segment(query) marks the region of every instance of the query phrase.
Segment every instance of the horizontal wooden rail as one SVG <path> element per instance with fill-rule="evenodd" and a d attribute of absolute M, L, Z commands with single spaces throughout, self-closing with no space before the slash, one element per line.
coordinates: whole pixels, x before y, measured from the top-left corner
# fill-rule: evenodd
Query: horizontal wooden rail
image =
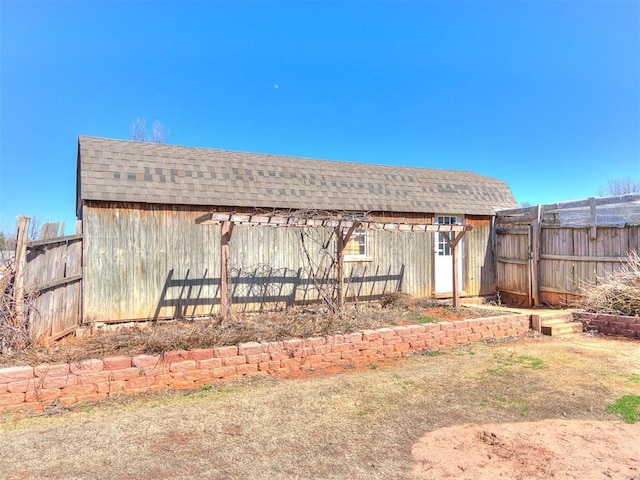
<path fill-rule="evenodd" d="M 35 286 L 31 291 L 34 292 L 41 292 L 72 283 L 73 283 L 82 279 L 82 274 L 78 274 L 73 276 L 62 278 L 40 285 Z"/>
<path fill-rule="evenodd" d="M 624 263 L 630 261 L 630 258 L 626 257 L 597 256 L 574 256 L 547 254 L 541 254 L 540 257 L 541 260 L 561 260 L 566 261 L 589 262 L 607 262 Z"/>
<path fill-rule="evenodd" d="M 550 287 L 541 286 L 539 291 L 550 293 L 565 294 L 570 295 L 579 296 L 581 295 L 579 292 L 566 290 L 566 289 Z"/>
<path fill-rule="evenodd" d="M 71 235 L 59 237 L 36 240 L 27 242 L 27 248 L 36 248 L 46 246 L 52 244 L 62 243 L 75 240 L 81 240 L 83 236 L 82 234 L 75 234 Z"/>
<path fill-rule="evenodd" d="M 498 257 L 496 262 L 502 263 L 515 264 L 526 265 L 529 263 L 529 259 L 512 258 L 502 257 Z"/>
<path fill-rule="evenodd" d="M 524 296 L 528 296 L 528 292 L 524 292 L 513 290 L 506 289 L 500 288 L 499 291 L 499 293 L 505 293 L 515 295 Z"/>

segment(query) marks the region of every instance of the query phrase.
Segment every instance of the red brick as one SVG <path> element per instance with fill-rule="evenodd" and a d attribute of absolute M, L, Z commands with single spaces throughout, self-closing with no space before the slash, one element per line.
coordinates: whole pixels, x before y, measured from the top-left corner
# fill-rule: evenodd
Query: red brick
<path fill-rule="evenodd" d="M 440 322 L 439 324 L 440 330 L 447 331 L 447 330 L 451 330 L 455 328 L 453 323 L 451 322 Z"/>
<path fill-rule="evenodd" d="M 468 338 L 470 342 L 475 342 L 480 341 L 482 337 L 481 334 L 477 333 L 473 333 L 469 335 Z"/>
<path fill-rule="evenodd" d="M 122 380 L 126 380 L 138 377 L 144 375 L 144 371 L 138 368 L 132 367 L 130 368 L 110 371 L 110 380 L 118 381 Z"/>
<path fill-rule="evenodd" d="M 207 349 L 194 349 L 190 351 L 191 353 L 191 359 L 196 360 L 203 360 L 212 359 L 214 355 L 214 353 L 213 348 L 209 348 Z"/>
<path fill-rule="evenodd" d="M 148 367 L 139 370 L 144 375 L 150 377 L 159 375 L 167 373 L 171 370 L 169 370 L 170 365 L 164 363 L 160 363 L 155 366 Z"/>
<path fill-rule="evenodd" d="M 37 377 L 54 376 L 58 377 L 66 375 L 70 373 L 70 369 L 69 364 L 40 364 L 34 368 L 34 372 Z"/>
<path fill-rule="evenodd" d="M 300 359 L 295 358 L 292 358 L 288 359 L 284 359 L 280 361 L 280 364 L 282 368 L 287 368 L 298 367 L 301 363 Z"/>
<path fill-rule="evenodd" d="M 32 379 L 30 380 L 23 380 L 6 384 L 6 388 L 7 392 L 12 393 L 23 393 L 34 390 L 41 387 L 40 381 L 36 379 Z"/>
<path fill-rule="evenodd" d="M 325 337 L 326 339 L 326 343 L 331 345 L 335 344 L 344 343 L 344 335 L 340 334 L 335 334 L 333 335 L 329 335 Z"/>
<path fill-rule="evenodd" d="M 489 330 L 487 326 L 485 325 L 478 325 L 480 326 L 475 326 L 471 327 L 472 332 L 475 333 L 487 332 Z"/>
<path fill-rule="evenodd" d="M 9 367 L 0 369 L 0 383 L 9 383 L 24 380 L 28 380 L 34 378 L 34 368 L 26 366 L 18 366 L 14 367 Z"/>
<path fill-rule="evenodd" d="M 169 386 L 174 389 L 191 389 L 196 387 L 195 383 L 194 381 L 182 380 L 176 380 Z"/>
<path fill-rule="evenodd" d="M 72 405 L 78 403 L 77 398 L 74 394 L 73 396 L 67 396 L 59 397 L 57 400 L 57 404 L 61 406 L 67 406 Z"/>
<path fill-rule="evenodd" d="M 165 374 L 160 374 L 154 377 L 154 384 L 163 385 L 169 385 L 174 381 L 174 377 L 177 375 L 182 375 L 179 373 L 174 374 L 170 373 L 163 373 Z"/>
<path fill-rule="evenodd" d="M 137 368 L 144 369 L 151 367 L 154 367 L 160 364 L 161 360 L 160 355 L 146 355 L 142 354 L 144 355 L 139 355 L 132 358 L 132 365 Z"/>
<path fill-rule="evenodd" d="M 191 356 L 191 352 L 186 350 L 175 350 L 173 351 L 167 351 L 163 353 L 162 358 L 165 363 L 169 364 L 173 363 L 182 362 L 186 360 L 192 360 Z"/>
<path fill-rule="evenodd" d="M 261 371 L 265 371 L 268 372 L 280 369 L 281 368 L 279 359 L 278 361 L 271 361 L 263 362 L 258 365 L 258 369 Z"/>
<path fill-rule="evenodd" d="M 388 337 L 384 338 L 384 342 L 383 340 L 384 345 L 393 345 L 399 343 L 400 343 L 403 341 L 401 337 L 397 336 L 393 336 L 395 337 Z"/>
<path fill-rule="evenodd" d="M 395 350 L 394 349 L 393 345 L 389 344 L 390 345 L 382 345 L 378 347 L 377 348 L 378 354 L 386 355 L 393 352 Z"/>
<path fill-rule="evenodd" d="M 96 384 L 94 383 L 109 381 L 111 378 L 112 372 L 108 371 L 104 371 L 100 372 L 95 372 L 77 375 L 77 383 L 85 385 L 88 384 Z"/>
<path fill-rule="evenodd" d="M 290 358 L 290 354 L 284 351 L 270 351 L 269 354 L 271 360 L 281 360 Z"/>
<path fill-rule="evenodd" d="M 289 339 L 283 341 L 283 346 L 285 350 L 289 350 L 289 351 L 298 349 L 303 347 L 305 342 L 301 339 Z"/>
<path fill-rule="evenodd" d="M 107 370 L 118 370 L 127 369 L 132 366 L 132 361 L 131 357 L 127 356 L 114 356 L 112 357 L 108 357 L 103 359 L 104 368 Z"/>
<path fill-rule="evenodd" d="M 390 328 L 380 328 L 382 329 L 378 329 L 378 333 L 381 338 L 387 338 L 395 336 L 396 334 L 395 330 L 394 330 Z"/>
<path fill-rule="evenodd" d="M 36 391 L 30 391 L 25 394 L 25 400 L 27 403 L 32 402 L 46 402 L 51 401 L 57 399 L 60 395 L 61 389 L 39 389 Z"/>
<path fill-rule="evenodd" d="M 406 352 L 410 350 L 410 344 L 403 342 L 394 345 L 394 351 L 402 352 Z"/>
<path fill-rule="evenodd" d="M 61 388 L 78 384 L 78 377 L 75 375 L 65 375 L 63 376 L 47 376 L 41 379 L 41 387 L 46 388 Z"/>
<path fill-rule="evenodd" d="M 214 378 L 209 370 L 193 370 L 189 371 L 182 372 L 183 379 L 190 381 L 209 380 Z"/>
<path fill-rule="evenodd" d="M 411 331 L 410 326 L 395 326 L 397 327 L 393 327 L 393 329 L 396 333 L 396 335 L 401 336 L 401 337 L 407 335 L 411 334 Z"/>
<path fill-rule="evenodd" d="M 152 377 L 141 376 L 136 378 L 125 380 L 125 387 L 127 390 L 141 388 L 146 387 L 155 383 L 155 379 L 156 378 Z"/>
<path fill-rule="evenodd" d="M 247 363 L 252 364 L 257 364 L 270 360 L 270 357 L 268 353 L 258 353 L 260 354 L 248 355 L 247 354 L 246 359 Z"/>
<path fill-rule="evenodd" d="M 352 349 L 357 350 L 362 350 L 370 348 L 368 347 L 370 346 L 368 341 L 359 341 L 351 344 L 352 345 Z"/>
<path fill-rule="evenodd" d="M 415 333 L 410 332 L 406 332 L 408 333 L 401 336 L 403 342 L 407 342 L 410 343 L 419 339 L 420 335 Z"/>
<path fill-rule="evenodd" d="M 471 328 L 467 327 L 463 328 L 460 328 L 456 330 L 457 334 L 460 335 L 467 336 L 472 334 L 473 333 Z"/>
<path fill-rule="evenodd" d="M 243 343 L 238 346 L 238 355 L 253 355 L 262 353 L 262 345 L 257 342 L 246 342 L 248 343 Z"/>
<path fill-rule="evenodd" d="M 257 364 L 244 364 L 246 365 L 241 365 L 236 367 L 236 373 L 240 375 L 249 375 L 258 372 L 258 368 Z"/>
<path fill-rule="evenodd" d="M 219 378 L 223 378 L 235 375 L 236 370 L 235 367 L 231 366 L 223 366 L 225 367 L 216 368 L 211 370 L 211 373 L 213 377 Z"/>
<path fill-rule="evenodd" d="M 126 387 L 126 383 L 123 381 L 114 381 L 110 382 L 104 382 L 96 384 L 96 393 L 105 393 L 110 395 L 114 395 L 120 393 L 124 391 Z"/>
<path fill-rule="evenodd" d="M 198 360 L 197 365 L 199 369 L 207 369 L 218 368 L 222 366 L 222 359 L 220 358 L 210 358 L 208 359 Z"/>
<path fill-rule="evenodd" d="M 186 360 L 169 364 L 169 372 L 182 372 L 191 370 L 195 370 L 197 367 L 195 360 Z"/>
<path fill-rule="evenodd" d="M 332 346 L 327 344 L 323 344 L 325 345 L 318 345 L 313 347 L 313 350 L 314 354 L 322 354 L 329 353 L 331 350 Z"/>
<path fill-rule="evenodd" d="M 444 345 L 444 346 L 448 345 L 452 345 L 455 344 L 455 341 L 453 337 L 444 337 L 440 339 L 440 345 Z"/>
<path fill-rule="evenodd" d="M 243 365 L 247 363 L 246 357 L 244 356 L 234 356 L 232 357 L 224 357 L 222 360 L 223 366 L 232 366 Z"/>
<path fill-rule="evenodd" d="M 310 355 L 306 357 L 305 357 L 303 361 L 304 364 L 314 364 L 321 363 L 322 361 L 322 355 Z"/>
<path fill-rule="evenodd" d="M 70 363 L 70 371 L 75 374 L 86 373 L 99 372 L 104 370 L 104 364 L 102 360 L 94 359 L 84 360 L 83 361 Z"/>
<path fill-rule="evenodd" d="M 424 332 L 426 333 L 439 331 L 441 330 L 440 325 L 439 323 L 431 323 L 423 326 L 424 328 Z"/>
<path fill-rule="evenodd" d="M 61 396 L 78 395 L 88 395 L 96 392 L 97 389 L 95 384 L 80 384 L 66 387 L 61 389 Z"/>
<path fill-rule="evenodd" d="M 315 347 L 326 344 L 326 339 L 322 337 L 312 337 L 311 338 L 307 338 L 304 342 L 305 346 L 310 347 Z"/>
<path fill-rule="evenodd" d="M 374 340 L 380 338 L 380 334 L 378 331 L 374 330 L 365 330 L 362 332 L 363 336 L 363 340 L 367 341 Z"/>
<path fill-rule="evenodd" d="M 385 358 L 392 359 L 396 358 L 395 359 L 403 357 L 401 352 L 394 351 L 386 354 L 385 353 Z"/>
<path fill-rule="evenodd" d="M 352 345 L 348 343 L 341 343 L 339 344 L 335 344 L 331 346 L 331 352 L 342 352 L 347 351 L 352 349 Z"/>
<path fill-rule="evenodd" d="M 418 350 L 426 348 L 427 343 L 426 340 L 417 340 L 410 343 L 410 345 L 412 350 Z"/>
<path fill-rule="evenodd" d="M 332 353 L 323 354 L 322 357 L 322 361 L 325 362 L 333 362 L 338 360 L 342 358 L 341 353 L 339 352 L 330 352 Z"/>
<path fill-rule="evenodd" d="M 0 395 L 0 407 L 4 407 L 12 405 L 21 404 L 25 402 L 25 393 L 5 393 Z"/>
<path fill-rule="evenodd" d="M 362 341 L 363 337 L 363 334 L 359 332 L 353 332 L 355 333 L 346 334 L 345 337 L 345 341 L 351 343 Z"/>
<path fill-rule="evenodd" d="M 238 346 L 225 346 L 223 347 L 217 347 L 213 349 L 213 353 L 215 358 L 220 358 L 238 356 Z"/>
<path fill-rule="evenodd" d="M 354 360 L 360 357 L 360 351 L 350 350 L 348 351 L 341 352 L 341 359 L 352 360 Z"/>

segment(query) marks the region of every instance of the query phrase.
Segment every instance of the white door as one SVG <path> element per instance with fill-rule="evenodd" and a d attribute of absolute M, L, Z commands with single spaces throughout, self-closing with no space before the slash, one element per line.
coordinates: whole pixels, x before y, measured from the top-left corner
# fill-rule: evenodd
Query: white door
<path fill-rule="evenodd" d="M 448 243 L 443 239 L 441 234 L 436 232 L 434 239 L 434 259 L 435 281 L 435 293 L 452 293 L 453 281 L 452 259 L 453 253 Z M 458 290 L 462 290 L 463 281 L 462 270 L 462 240 L 456 247 L 458 275 Z M 462 218 L 458 216 L 442 215 L 435 216 L 436 224 L 462 224 Z M 454 234 L 451 232 L 447 234 L 451 240 Z"/>

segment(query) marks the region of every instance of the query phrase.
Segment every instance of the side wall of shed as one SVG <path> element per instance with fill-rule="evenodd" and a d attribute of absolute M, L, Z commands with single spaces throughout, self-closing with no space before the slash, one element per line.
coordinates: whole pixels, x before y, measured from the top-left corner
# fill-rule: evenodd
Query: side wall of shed
<path fill-rule="evenodd" d="M 104 202 L 87 202 L 83 207 L 84 231 L 84 320 L 88 322 L 128 320 L 208 315 L 217 311 L 220 297 L 220 225 L 196 225 L 195 219 L 213 208 Z M 335 271 L 328 268 L 336 249 L 331 230 L 240 226 L 235 225 L 230 242 L 229 273 L 229 291 L 234 311 L 282 308 L 295 304 L 317 301 L 321 296 L 319 289 L 329 293 L 335 283 Z M 407 233 L 371 230 L 369 234 L 369 257 L 364 261 L 345 261 L 346 295 L 363 300 L 375 298 L 384 293 L 402 291 L 418 297 L 428 297 L 432 294 L 434 234 L 428 233 Z M 468 295 L 493 294 L 495 287 L 495 276 L 491 239 L 491 219 L 474 217 L 465 219 L 475 228 L 464 236 L 464 292 Z M 380 220 L 431 222 L 432 216 L 403 216 L 386 214 L 375 217 Z"/>

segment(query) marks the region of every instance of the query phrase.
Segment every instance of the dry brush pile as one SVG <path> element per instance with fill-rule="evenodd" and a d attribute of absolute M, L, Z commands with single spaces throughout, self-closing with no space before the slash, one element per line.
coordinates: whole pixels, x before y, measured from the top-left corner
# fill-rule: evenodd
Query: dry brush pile
<path fill-rule="evenodd" d="M 589 312 L 631 316 L 640 316 L 640 255 L 633 250 L 629 255 L 629 259 L 620 270 L 596 277 L 595 282 L 586 283 L 581 287 L 582 297 L 577 306 Z"/>
<path fill-rule="evenodd" d="M 29 346 L 30 340 L 28 327 L 26 319 L 22 321 L 20 321 L 15 314 L 15 298 L 14 289 L 15 271 L 13 262 L 8 261 L 0 265 L 0 354 L 5 354 L 14 350 L 22 350 Z"/>

